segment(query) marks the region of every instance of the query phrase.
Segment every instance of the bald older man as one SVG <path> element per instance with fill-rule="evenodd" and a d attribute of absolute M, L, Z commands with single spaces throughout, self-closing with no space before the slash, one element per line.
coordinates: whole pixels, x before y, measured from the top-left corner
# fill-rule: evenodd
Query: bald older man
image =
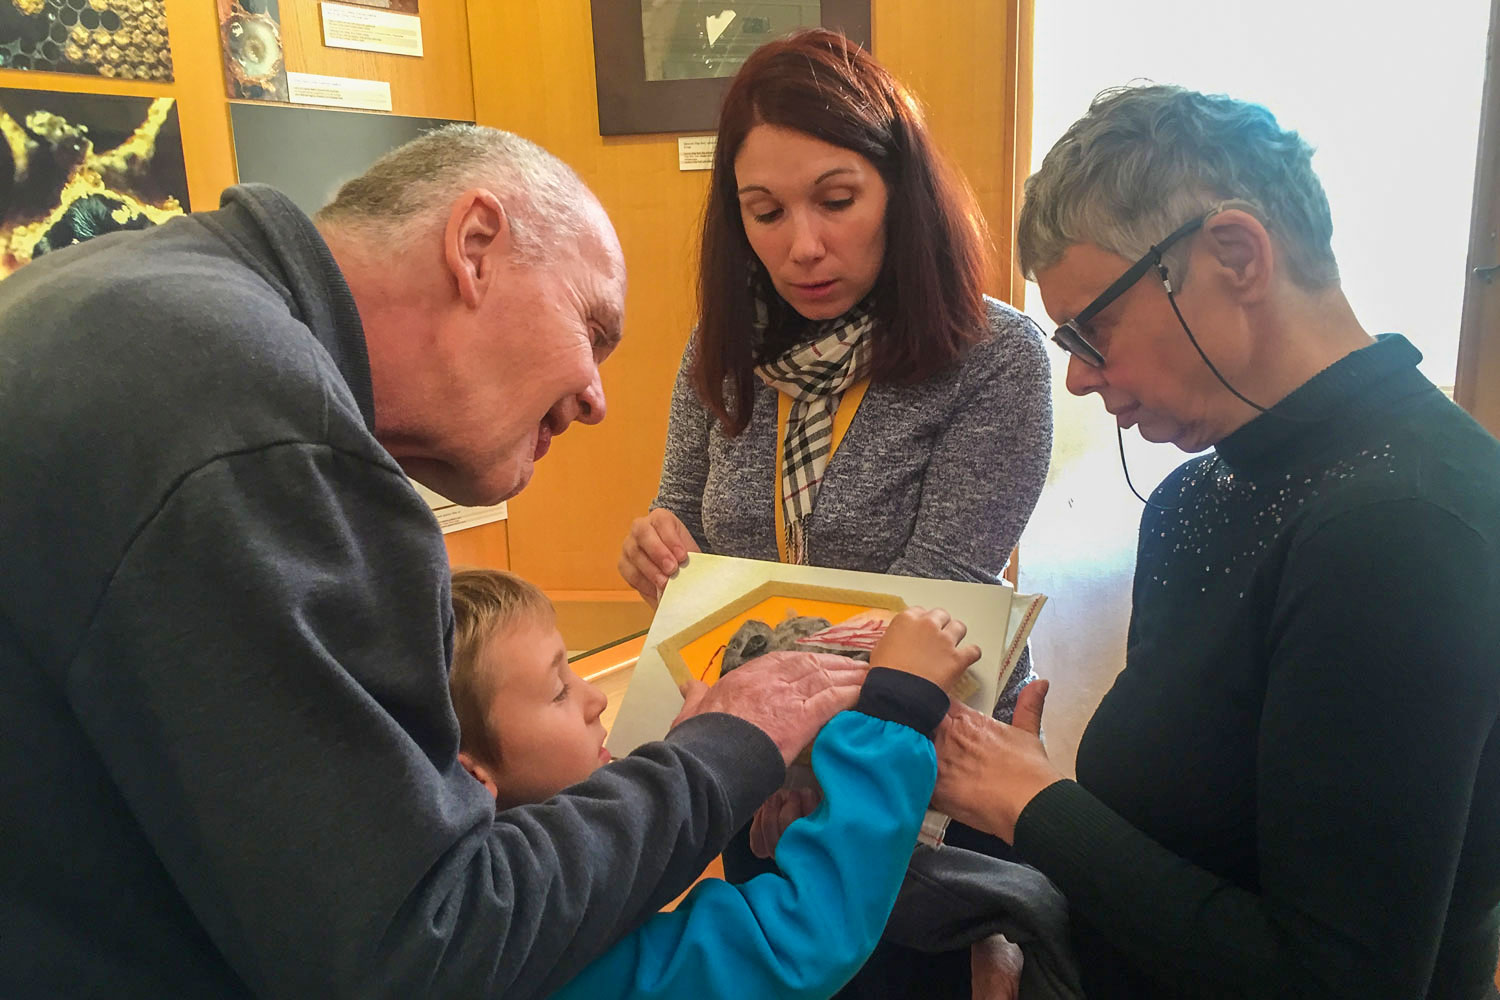
<path fill-rule="evenodd" d="M 754 664 L 720 684 L 675 732 L 547 804 L 502 812 L 460 766 L 446 677 L 452 623 L 445 552 L 437 526 L 406 474 L 463 503 L 493 503 L 519 492 L 558 433 L 606 416 L 598 367 L 620 341 L 625 277 L 620 245 L 600 205 L 568 167 L 530 143 L 494 129 L 450 126 L 385 156 L 312 221 L 275 190 L 251 185 L 227 190 L 221 207 L 144 232 L 107 236 L 33 263 L 0 285 L 0 561 L 7 579 L 0 599 L 0 996 L 530 996 L 548 993 L 690 882 L 782 778 L 784 765 L 837 709 L 852 705 L 861 676 L 843 661 L 796 658 Z"/>

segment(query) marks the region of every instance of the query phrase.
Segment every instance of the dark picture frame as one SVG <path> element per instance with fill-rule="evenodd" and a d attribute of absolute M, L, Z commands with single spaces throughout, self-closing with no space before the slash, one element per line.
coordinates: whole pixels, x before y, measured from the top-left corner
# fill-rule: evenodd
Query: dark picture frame
<path fill-rule="evenodd" d="M 600 135 L 604 136 L 670 132 L 706 132 L 716 130 L 719 109 L 731 78 L 647 80 L 641 6 L 639 0 L 591 0 Z M 871 47 L 870 0 L 821 0 L 821 25 L 838 30 L 867 50 Z M 733 7 L 733 0 L 726 0 L 725 7 Z"/>

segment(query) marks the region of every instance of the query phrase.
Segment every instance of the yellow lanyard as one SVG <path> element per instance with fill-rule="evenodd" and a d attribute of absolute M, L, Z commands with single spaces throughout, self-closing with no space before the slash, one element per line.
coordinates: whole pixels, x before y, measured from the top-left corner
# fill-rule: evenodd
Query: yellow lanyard
<path fill-rule="evenodd" d="M 784 505 L 781 496 L 786 430 L 793 398 L 785 393 L 778 393 L 778 407 L 775 470 L 773 498 L 776 537 L 779 561 L 784 563 L 788 561 L 786 546 Z M 834 416 L 828 459 L 831 462 L 863 399 L 869 384 L 868 377 L 860 380 L 842 394 Z"/>

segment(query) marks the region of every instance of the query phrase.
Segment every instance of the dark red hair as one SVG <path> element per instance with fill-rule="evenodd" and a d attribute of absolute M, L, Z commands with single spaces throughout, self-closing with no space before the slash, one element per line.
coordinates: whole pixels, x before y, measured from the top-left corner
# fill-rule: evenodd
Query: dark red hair
<path fill-rule="evenodd" d="M 965 184 L 947 168 L 933 144 L 916 98 L 869 55 L 837 32 L 812 28 L 766 44 L 754 51 L 734 78 L 722 107 L 699 260 L 699 312 L 692 378 L 700 396 L 732 437 L 748 425 L 757 363 L 774 358 L 796 342 L 805 321 L 779 297 L 748 241 L 740 212 L 734 161 L 749 131 L 760 123 L 790 128 L 862 155 L 875 167 L 888 188 L 885 258 L 873 291 L 874 327 L 872 381 L 909 384 L 925 380 L 958 360 L 969 346 L 988 335 L 982 287 L 987 262 L 984 223 Z M 759 343 L 753 329 L 755 295 L 768 304 L 770 324 Z"/>

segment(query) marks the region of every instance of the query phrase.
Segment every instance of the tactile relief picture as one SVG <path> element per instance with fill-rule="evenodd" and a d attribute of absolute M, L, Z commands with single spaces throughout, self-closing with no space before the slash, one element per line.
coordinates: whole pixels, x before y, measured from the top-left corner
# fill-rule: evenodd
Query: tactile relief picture
<path fill-rule="evenodd" d="M 0 249 L 0 278 L 8 275 L 37 257 L 112 231 L 148 228 L 190 210 L 177 113 L 173 99 L 77 94 L 0 88 Z"/>
<path fill-rule="evenodd" d="M 173 67 L 163 0 L 0 0 L 0 68 L 90 74 L 119 79 L 173 81 Z"/>

